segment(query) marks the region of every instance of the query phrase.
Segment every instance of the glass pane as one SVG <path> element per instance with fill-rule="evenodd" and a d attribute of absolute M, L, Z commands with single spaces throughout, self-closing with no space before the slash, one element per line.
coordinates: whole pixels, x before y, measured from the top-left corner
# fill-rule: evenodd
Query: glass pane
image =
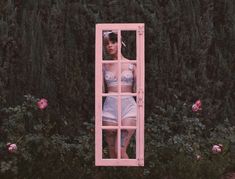
<path fill-rule="evenodd" d="M 103 142 L 102 145 L 102 158 L 105 159 L 111 158 L 116 159 L 117 157 L 117 130 L 115 129 L 106 129 L 102 131 Z"/>
<path fill-rule="evenodd" d="M 118 31 L 116 30 L 104 30 L 102 34 L 103 34 L 103 60 L 117 60 L 118 58 Z"/>
<path fill-rule="evenodd" d="M 121 148 L 120 146 L 121 150 L 121 158 L 124 159 L 135 159 L 136 157 L 136 134 L 135 129 L 122 129 L 121 132 Z"/>
<path fill-rule="evenodd" d="M 136 60 L 136 31 L 121 31 L 122 47 L 121 51 L 124 58 L 128 59 L 129 60 Z"/>
<path fill-rule="evenodd" d="M 117 101 L 118 97 L 116 96 L 106 96 L 108 97 L 103 97 L 103 98 L 102 102 L 103 100 L 102 117 L 102 122 L 103 126 L 116 126 L 118 123 L 118 112 Z"/>
<path fill-rule="evenodd" d="M 137 106 L 136 102 L 135 97 L 131 96 L 124 96 L 124 95 L 120 98 L 122 99 L 121 106 L 122 113 L 121 118 L 122 118 L 121 125 L 124 126 L 136 126 L 137 112 Z"/>
<path fill-rule="evenodd" d="M 121 92 L 124 93 L 136 93 L 137 77 L 137 72 L 136 63 L 134 63 L 129 61 L 125 61 L 121 63 Z"/>
<path fill-rule="evenodd" d="M 116 63 L 106 63 L 102 65 L 103 79 L 103 86 L 102 84 L 103 89 L 103 93 L 117 93 L 118 91 L 119 71 L 118 64 Z"/>

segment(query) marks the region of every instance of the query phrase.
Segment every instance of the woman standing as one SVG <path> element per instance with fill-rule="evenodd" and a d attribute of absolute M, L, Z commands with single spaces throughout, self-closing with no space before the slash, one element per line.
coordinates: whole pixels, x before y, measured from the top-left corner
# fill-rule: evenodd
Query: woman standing
<path fill-rule="evenodd" d="M 119 59 L 127 63 L 122 63 L 121 68 L 121 74 L 120 78 L 121 92 L 127 93 L 131 93 L 135 91 L 136 68 L 135 65 L 121 55 Z M 137 105 L 133 96 L 121 96 L 121 126 L 135 126 L 136 124 Z M 118 66 L 117 62 L 112 64 L 103 64 L 103 91 L 110 93 L 118 92 Z M 102 120 L 104 126 L 118 126 L 118 117 L 117 96 L 107 96 L 105 100 L 103 108 Z M 104 47 L 108 55 L 110 60 L 118 60 L 118 53 L 117 32 L 104 32 Z M 116 130 L 106 130 L 105 137 L 106 141 L 108 145 L 110 158 L 117 158 L 117 134 Z M 129 158 L 126 152 L 131 138 L 136 131 L 132 129 L 125 129 L 127 130 L 122 130 L 121 135 L 121 158 Z M 122 45 L 126 45 L 123 43 L 122 41 Z"/>

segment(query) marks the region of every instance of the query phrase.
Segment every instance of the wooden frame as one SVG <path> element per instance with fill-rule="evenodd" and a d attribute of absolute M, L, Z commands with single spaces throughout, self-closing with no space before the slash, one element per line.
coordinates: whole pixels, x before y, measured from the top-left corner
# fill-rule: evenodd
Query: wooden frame
<path fill-rule="evenodd" d="M 95 66 L 95 165 L 98 166 L 144 166 L 144 75 L 145 71 L 144 64 L 144 23 L 110 23 L 108 24 L 96 24 L 96 53 Z M 107 60 L 103 60 L 103 30 L 113 30 L 117 31 L 118 35 L 118 57 L 122 56 L 121 55 L 121 35 L 120 35 L 122 31 L 136 31 L 136 59 L 131 61 L 136 64 L 136 69 L 137 73 L 136 78 L 137 87 L 135 93 L 121 93 L 121 85 L 119 85 L 119 91 L 113 94 L 107 93 L 103 93 L 102 88 L 103 75 L 102 74 L 102 65 L 105 63 L 114 63 L 114 61 Z M 137 121 L 136 126 L 121 126 L 120 121 L 122 120 L 118 120 L 118 126 L 102 126 L 102 98 L 105 96 L 110 96 L 116 95 L 118 99 L 118 111 L 120 115 L 120 110 L 121 96 L 126 95 L 136 96 L 137 108 Z M 124 159 L 120 158 L 120 133 L 122 129 L 136 129 L 136 159 Z M 118 148 L 117 159 L 103 159 L 102 156 L 102 142 L 103 144 L 102 131 L 105 129 L 116 129 L 118 134 Z M 115 63 L 119 64 L 119 69 L 121 69 L 121 63 L 118 59 Z M 120 77 L 119 80 L 120 83 Z"/>

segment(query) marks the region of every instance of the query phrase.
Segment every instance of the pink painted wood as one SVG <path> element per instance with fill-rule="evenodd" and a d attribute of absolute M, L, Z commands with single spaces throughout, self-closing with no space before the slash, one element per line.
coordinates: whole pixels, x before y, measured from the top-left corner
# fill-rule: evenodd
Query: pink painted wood
<path fill-rule="evenodd" d="M 95 165 L 98 166 L 144 166 L 144 77 L 145 70 L 144 63 L 144 23 L 110 23 L 108 24 L 96 24 L 96 44 L 95 77 Z M 137 86 L 136 93 L 121 93 L 121 85 L 118 86 L 118 93 L 103 93 L 102 90 L 103 75 L 102 74 L 102 65 L 105 63 L 116 63 L 113 61 L 103 60 L 103 47 L 102 36 L 103 30 L 114 30 L 118 32 L 118 57 L 122 56 L 121 55 L 121 31 L 136 31 L 136 59 L 131 61 L 136 64 L 136 80 Z M 122 120 L 118 119 L 118 126 L 102 126 L 102 97 L 108 96 L 112 96 L 114 95 L 118 96 L 118 113 L 121 114 L 121 100 L 120 96 L 127 95 L 132 96 L 136 96 L 137 100 L 137 122 L 136 126 L 121 126 L 121 121 Z M 121 129 L 136 129 L 136 159 L 123 159 L 120 157 L 121 153 L 120 146 L 120 135 Z M 105 129 L 116 129 L 118 132 L 118 152 L 117 159 L 106 159 L 102 158 L 102 146 L 103 142 L 102 131 Z M 117 61 L 119 70 L 121 68 L 121 63 Z M 118 81 L 120 85 L 120 77 Z"/>

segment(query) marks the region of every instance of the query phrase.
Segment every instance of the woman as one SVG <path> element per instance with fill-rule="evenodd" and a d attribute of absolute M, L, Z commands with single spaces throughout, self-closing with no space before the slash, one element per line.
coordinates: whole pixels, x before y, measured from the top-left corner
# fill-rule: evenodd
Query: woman
<path fill-rule="evenodd" d="M 135 84 L 136 74 L 135 65 L 129 62 L 129 60 L 121 56 L 121 61 L 129 63 L 122 63 L 121 68 L 121 92 L 130 93 L 135 92 Z M 137 104 L 132 96 L 121 96 L 121 126 L 135 126 L 136 124 Z M 112 64 L 103 64 L 103 91 L 107 91 L 109 93 L 118 92 L 118 66 L 117 62 Z M 118 125 L 118 115 L 117 96 L 107 96 L 105 102 L 104 102 L 102 118 L 104 126 L 114 126 Z M 113 32 L 106 32 L 104 35 L 104 47 L 108 55 L 110 60 L 118 60 L 118 52 L 117 33 Z M 116 130 L 106 130 L 106 141 L 108 145 L 110 158 L 117 158 L 117 134 Z M 126 152 L 131 138 L 135 132 L 132 128 L 127 130 L 122 130 L 121 135 L 121 158 L 129 158 Z M 123 41 L 121 45 L 124 45 Z"/>

